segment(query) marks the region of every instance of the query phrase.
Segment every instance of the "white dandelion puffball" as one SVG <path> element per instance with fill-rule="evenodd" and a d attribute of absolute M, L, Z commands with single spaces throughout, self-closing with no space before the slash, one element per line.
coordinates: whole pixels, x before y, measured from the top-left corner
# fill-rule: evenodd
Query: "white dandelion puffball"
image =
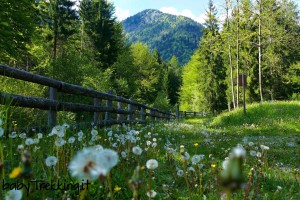
<path fill-rule="evenodd" d="M 94 136 L 98 135 L 98 131 L 94 129 L 91 131 L 92 136 L 93 135 Z"/>
<path fill-rule="evenodd" d="M 57 163 L 57 158 L 54 156 L 48 156 L 46 159 L 46 166 L 48 167 L 55 166 Z"/>
<path fill-rule="evenodd" d="M 194 165 L 200 162 L 201 158 L 201 156 L 199 155 L 194 155 L 191 160 L 192 160 L 192 164 Z"/>
<path fill-rule="evenodd" d="M 148 197 L 155 198 L 155 196 L 158 194 L 153 190 L 152 189 L 149 193 L 149 191 L 146 193 Z"/>
<path fill-rule="evenodd" d="M 26 133 L 21 133 L 19 136 L 19 138 L 24 139 L 26 138 Z"/>
<path fill-rule="evenodd" d="M 107 164 L 108 168 L 112 168 L 112 167 L 116 166 L 119 160 L 119 157 L 116 151 L 108 149 L 104 149 L 98 152 L 99 155 L 97 157 L 99 160 L 99 162 L 105 162 Z"/>
<path fill-rule="evenodd" d="M 122 158 L 124 158 L 125 159 L 127 155 L 125 151 L 122 151 L 121 154 Z"/>
<path fill-rule="evenodd" d="M 38 135 L 37 133 L 38 139 L 42 139 L 43 138 L 43 134 L 42 133 L 38 133 Z"/>
<path fill-rule="evenodd" d="M 0 137 L 2 137 L 4 133 L 3 127 L 2 129 L 0 126 Z"/>
<path fill-rule="evenodd" d="M 183 177 L 184 171 L 182 170 L 178 170 L 177 173 L 177 175 L 181 177 L 182 175 Z"/>
<path fill-rule="evenodd" d="M 139 146 L 135 146 L 135 148 L 134 146 L 132 150 L 133 152 L 133 153 L 137 155 L 141 155 L 142 154 L 142 150 Z"/>
<path fill-rule="evenodd" d="M 69 169 L 71 173 L 71 175 L 78 178 L 78 180 L 86 179 L 91 180 L 96 180 L 98 179 L 100 175 L 106 176 L 110 169 L 115 166 L 118 162 L 118 156 L 117 152 L 114 151 L 109 149 L 105 149 L 98 151 L 93 147 L 88 147 L 90 148 L 85 148 L 81 151 L 78 152 L 72 160 L 69 165 Z"/>
<path fill-rule="evenodd" d="M 30 145 L 34 144 L 34 140 L 32 138 L 28 138 L 25 140 L 25 144 L 29 146 Z"/>
<path fill-rule="evenodd" d="M 225 170 L 227 170 L 229 165 L 229 160 L 227 159 L 223 161 L 222 164 L 222 168 Z"/>
<path fill-rule="evenodd" d="M 100 151 L 104 149 L 101 145 L 97 145 L 94 147 L 96 151 Z"/>
<path fill-rule="evenodd" d="M 66 142 L 63 138 L 57 138 L 55 141 L 55 145 L 59 147 L 63 146 Z"/>
<path fill-rule="evenodd" d="M 12 138 L 16 138 L 17 137 L 17 133 L 15 132 L 13 132 L 9 134 L 9 137 Z"/>
<path fill-rule="evenodd" d="M 261 149 L 264 150 L 269 150 L 269 147 L 264 145 L 260 145 Z"/>
<path fill-rule="evenodd" d="M 71 144 L 75 142 L 75 138 L 74 137 L 70 137 L 68 140 L 68 144 L 69 143 Z"/>
<path fill-rule="evenodd" d="M 235 147 L 232 151 L 232 155 L 236 157 L 240 157 L 244 158 L 246 156 L 246 152 L 244 148 L 240 146 Z"/>
<path fill-rule="evenodd" d="M 78 137 L 83 137 L 83 133 L 84 132 L 80 131 L 77 133 Z"/>
<path fill-rule="evenodd" d="M 257 153 L 256 151 L 251 150 L 250 153 L 251 156 L 255 157 Z"/>
<path fill-rule="evenodd" d="M 6 194 L 5 199 L 6 200 L 21 200 L 22 198 L 22 190 L 11 190 Z"/>
<path fill-rule="evenodd" d="M 146 162 L 146 167 L 151 170 L 153 170 L 157 168 L 158 166 L 158 161 L 154 159 L 151 159 Z"/>

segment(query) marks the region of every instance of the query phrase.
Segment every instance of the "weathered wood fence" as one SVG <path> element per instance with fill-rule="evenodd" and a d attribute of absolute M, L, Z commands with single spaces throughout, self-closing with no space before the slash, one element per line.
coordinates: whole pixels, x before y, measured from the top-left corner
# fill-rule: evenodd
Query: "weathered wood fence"
<path fill-rule="evenodd" d="M 182 118 L 190 116 L 195 116 L 193 117 L 198 116 L 208 116 L 209 114 L 205 112 L 201 112 L 187 111 L 179 111 L 179 118 Z"/>
<path fill-rule="evenodd" d="M 31 73 L 4 65 L 0 64 L 0 75 L 16 79 L 34 83 L 49 87 L 49 98 L 41 98 L 24 96 L 2 92 L 0 86 L 0 104 L 4 104 L 7 99 L 11 101 L 11 105 L 20 107 L 35 108 L 44 110 L 48 110 L 48 126 L 52 126 L 56 125 L 56 119 L 57 111 L 68 111 L 75 112 L 82 111 L 94 113 L 94 123 L 101 126 L 106 125 L 129 123 L 145 123 L 147 119 L 153 120 L 164 119 L 170 120 L 175 118 L 175 115 L 146 105 L 120 96 L 113 95 L 112 92 L 105 93 L 60 81 L 54 79 Z M 57 92 L 63 93 L 87 97 L 93 98 L 93 105 L 65 102 L 59 101 L 57 98 Z M 112 119 L 111 113 L 117 114 L 116 119 Z M 113 101 L 117 102 L 117 107 L 113 107 Z M 104 119 L 101 119 L 101 113 L 105 113 Z"/>

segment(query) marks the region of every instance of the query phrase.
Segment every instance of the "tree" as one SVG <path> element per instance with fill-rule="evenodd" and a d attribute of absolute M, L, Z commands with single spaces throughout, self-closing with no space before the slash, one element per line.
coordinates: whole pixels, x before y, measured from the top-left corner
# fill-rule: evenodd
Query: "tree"
<path fill-rule="evenodd" d="M 181 102 L 184 106 L 188 104 L 187 101 L 189 102 L 195 100 L 196 105 L 192 107 L 201 108 L 202 108 L 206 111 L 214 113 L 219 112 L 225 108 L 226 108 L 226 93 L 225 95 L 226 88 L 225 79 L 226 73 L 223 62 L 222 57 L 221 47 L 222 43 L 221 38 L 219 34 L 218 22 L 216 18 L 217 12 L 211 0 L 209 2 L 207 13 L 207 19 L 203 31 L 203 35 L 198 49 L 195 54 L 185 68 L 183 74 L 183 84 L 181 92 L 182 95 Z M 191 77 L 187 77 L 187 74 L 191 74 L 186 69 L 194 70 L 197 74 L 191 81 Z M 197 95 L 193 95 L 185 88 L 192 87 L 188 90 L 192 91 L 196 91 Z M 190 86 L 185 85 L 190 83 Z"/>
<path fill-rule="evenodd" d="M 87 36 L 95 51 L 95 57 L 98 62 L 99 68 L 106 69 L 112 65 L 117 60 L 119 53 L 121 53 L 124 48 L 125 42 L 124 36 L 122 32 L 122 27 L 120 23 L 116 21 L 116 17 L 114 15 L 114 8 L 113 4 L 106 0 L 83 0 L 80 5 L 80 9 L 79 13 L 82 20 L 83 25 L 83 29 Z"/>
<path fill-rule="evenodd" d="M 34 32 L 34 25 L 35 15 L 34 0 L 21 0 L 16 3 L 14 3 L 9 0 L 2 0 L 0 8 L 0 17 L 1 21 L 0 26 L 0 61 L 8 63 L 13 60 L 23 61 L 28 55 L 28 49 L 27 45 L 30 44 L 31 38 Z"/>

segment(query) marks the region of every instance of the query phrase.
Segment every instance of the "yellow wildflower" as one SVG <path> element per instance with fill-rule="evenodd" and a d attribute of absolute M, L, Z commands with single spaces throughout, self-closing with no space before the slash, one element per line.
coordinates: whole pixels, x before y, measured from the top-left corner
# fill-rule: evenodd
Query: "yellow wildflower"
<path fill-rule="evenodd" d="M 9 178 L 16 178 L 20 176 L 22 171 L 22 168 L 21 167 L 17 167 L 13 169 L 13 171 L 9 174 Z"/>
<path fill-rule="evenodd" d="M 216 167 L 216 164 L 211 164 L 211 167 L 214 168 Z"/>
<path fill-rule="evenodd" d="M 198 143 L 194 143 L 194 145 L 196 148 L 199 144 Z"/>
<path fill-rule="evenodd" d="M 141 170 L 144 170 L 145 168 L 145 166 L 143 166 L 142 165 Z"/>
<path fill-rule="evenodd" d="M 114 189 L 115 192 L 119 192 L 122 188 L 118 186 L 117 185 Z"/>

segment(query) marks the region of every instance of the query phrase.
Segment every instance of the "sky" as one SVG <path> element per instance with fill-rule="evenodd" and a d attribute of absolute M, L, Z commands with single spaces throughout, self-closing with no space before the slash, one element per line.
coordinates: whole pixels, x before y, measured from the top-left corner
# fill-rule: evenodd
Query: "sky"
<path fill-rule="evenodd" d="M 114 3 L 117 18 L 121 21 L 125 19 L 130 16 L 132 16 L 146 9 L 156 9 L 166 13 L 177 15 L 182 15 L 191 18 L 196 21 L 200 23 L 204 23 L 205 19 L 205 11 L 207 8 L 209 0 L 108 0 Z M 225 0 L 212 0 L 217 9 L 220 21 L 225 18 L 225 11 L 224 7 L 225 3 Z M 292 0 L 295 2 L 300 6 L 300 0 Z"/>

